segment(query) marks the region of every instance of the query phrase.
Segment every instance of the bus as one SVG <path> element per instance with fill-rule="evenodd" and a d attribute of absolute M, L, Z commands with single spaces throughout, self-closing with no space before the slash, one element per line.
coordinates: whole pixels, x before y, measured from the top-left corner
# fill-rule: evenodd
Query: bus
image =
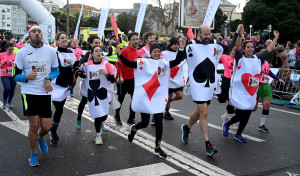
<path fill-rule="evenodd" d="M 94 36 L 98 36 L 98 28 L 84 27 L 80 27 L 79 40 L 83 40 L 87 41 L 89 37 Z M 127 36 L 118 28 L 118 40 L 120 44 L 119 46 L 121 49 L 128 45 L 129 44 Z M 114 38 L 115 36 L 113 28 L 105 28 L 101 43 L 101 46 L 103 46 L 103 44 L 105 37 Z"/>

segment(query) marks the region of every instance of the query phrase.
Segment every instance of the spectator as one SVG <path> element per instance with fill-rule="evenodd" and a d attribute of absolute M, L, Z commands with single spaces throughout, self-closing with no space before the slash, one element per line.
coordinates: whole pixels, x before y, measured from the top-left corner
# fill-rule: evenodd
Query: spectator
<path fill-rule="evenodd" d="M 82 43 L 82 50 L 87 50 L 87 43 L 83 38 Z"/>
<path fill-rule="evenodd" d="M 290 42 L 289 41 L 286 45 L 287 56 L 288 60 L 288 64 L 291 69 L 294 69 L 296 60 L 296 54 L 295 56 L 296 50 L 297 49 L 293 47 L 295 46 Z"/>
<path fill-rule="evenodd" d="M 297 48 L 296 53 L 296 59 L 295 68 L 296 70 L 300 70 L 300 54 L 299 50 L 300 46 L 300 39 L 297 43 L 297 47 L 295 48 Z"/>

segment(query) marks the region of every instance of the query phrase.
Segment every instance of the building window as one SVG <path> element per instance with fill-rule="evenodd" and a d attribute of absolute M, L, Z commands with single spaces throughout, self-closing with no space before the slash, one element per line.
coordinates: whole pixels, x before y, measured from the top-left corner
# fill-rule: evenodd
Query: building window
<path fill-rule="evenodd" d="M 3 14 L 2 17 L 3 21 L 5 18 L 5 16 Z"/>
<path fill-rule="evenodd" d="M 7 17 L 7 20 L 10 20 L 10 17 Z"/>
<path fill-rule="evenodd" d="M 2 8 L 2 12 L 5 12 L 4 8 L 3 10 Z"/>
<path fill-rule="evenodd" d="M 10 27 L 10 24 L 7 24 L 7 27 Z"/>
<path fill-rule="evenodd" d="M 7 12 L 10 12 L 10 9 L 7 9 Z"/>

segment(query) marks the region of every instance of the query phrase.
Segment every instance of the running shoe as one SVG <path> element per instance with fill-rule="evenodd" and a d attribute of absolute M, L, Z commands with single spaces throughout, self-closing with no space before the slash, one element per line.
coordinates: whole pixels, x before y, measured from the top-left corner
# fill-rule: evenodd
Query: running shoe
<path fill-rule="evenodd" d="M 38 139 L 39 147 L 39 148 L 42 153 L 47 153 L 48 151 L 48 147 L 43 138 L 42 139 Z"/>
<path fill-rule="evenodd" d="M 185 125 L 184 123 L 181 127 L 182 133 L 182 140 L 186 145 L 188 142 L 188 136 L 190 132 L 190 130 L 187 130 L 186 126 L 187 127 L 186 123 Z"/>
<path fill-rule="evenodd" d="M 101 129 L 103 132 L 107 132 L 109 130 L 105 128 L 103 123 L 102 122 Z"/>
<path fill-rule="evenodd" d="M 223 117 L 221 117 L 223 121 L 223 123 L 227 123 L 228 121 L 228 119 L 225 114 L 223 115 L 221 116 Z"/>
<path fill-rule="evenodd" d="M 155 125 L 155 116 L 154 114 L 151 121 L 151 125 Z"/>
<path fill-rule="evenodd" d="M 52 132 L 50 129 L 49 133 L 50 137 L 50 144 L 55 145 L 59 144 L 58 143 L 59 137 L 56 132 Z"/>
<path fill-rule="evenodd" d="M 12 103 L 10 102 L 8 102 L 8 105 L 7 105 L 9 109 L 12 109 L 14 107 Z"/>
<path fill-rule="evenodd" d="M 76 120 L 76 128 L 77 130 L 81 130 L 81 120 Z"/>
<path fill-rule="evenodd" d="M 5 111 L 7 104 L 8 103 L 4 101 L 2 106 L 2 110 L 3 108 Z"/>
<path fill-rule="evenodd" d="M 135 124 L 135 120 L 133 119 L 129 119 L 128 118 L 127 123 L 131 125 L 134 124 Z"/>
<path fill-rule="evenodd" d="M 167 154 L 160 148 L 162 147 L 157 147 L 159 148 L 155 148 L 154 156 L 155 155 L 156 155 L 160 157 L 161 158 L 167 158 Z"/>
<path fill-rule="evenodd" d="M 261 125 L 263 126 L 259 126 L 258 130 L 259 130 L 265 133 L 269 133 L 269 131 L 266 127 L 265 125 Z"/>
<path fill-rule="evenodd" d="M 222 124 L 223 129 L 222 133 L 224 137 L 228 137 L 229 126 L 228 128 L 227 123 L 223 123 L 223 126 Z"/>
<path fill-rule="evenodd" d="M 247 140 L 240 134 L 235 134 L 234 139 L 242 143 L 247 143 Z"/>
<path fill-rule="evenodd" d="M 207 155 L 212 156 L 212 155 L 217 153 L 218 151 L 215 149 L 213 147 L 209 142 L 207 145 L 206 143 L 206 149 Z"/>
<path fill-rule="evenodd" d="M 73 91 L 70 91 L 70 96 L 71 98 L 75 96 L 74 95 Z"/>
<path fill-rule="evenodd" d="M 29 165 L 33 167 L 38 166 L 39 166 L 38 155 L 37 153 L 31 153 L 29 160 Z"/>
<path fill-rule="evenodd" d="M 103 144 L 103 143 L 101 135 L 97 135 L 95 139 L 95 144 L 100 145 L 98 144 Z"/>
<path fill-rule="evenodd" d="M 119 115 L 115 115 L 114 120 L 115 118 L 116 125 L 121 126 L 122 126 L 122 121 L 121 123 L 120 116 Z"/>
<path fill-rule="evenodd" d="M 132 142 L 136 133 L 137 129 L 135 129 L 135 124 L 133 124 L 130 126 L 130 130 L 127 136 L 128 137 L 128 141 L 131 142 Z"/>
<path fill-rule="evenodd" d="M 164 119 L 169 120 L 173 120 L 175 119 L 171 116 L 170 112 L 165 112 L 164 117 Z"/>

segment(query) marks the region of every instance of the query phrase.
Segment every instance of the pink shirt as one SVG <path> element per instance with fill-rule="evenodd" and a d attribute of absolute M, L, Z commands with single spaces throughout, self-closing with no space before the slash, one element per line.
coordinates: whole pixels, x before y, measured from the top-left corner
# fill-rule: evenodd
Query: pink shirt
<path fill-rule="evenodd" d="M 231 78 L 232 73 L 233 69 L 234 57 L 232 57 L 228 55 L 223 54 L 220 59 L 220 60 L 223 64 L 224 68 L 224 76 L 227 78 Z"/>
<path fill-rule="evenodd" d="M 77 49 L 73 49 L 73 52 L 76 56 L 76 60 L 80 60 L 80 57 L 83 56 L 83 53 L 81 49 L 79 48 L 75 48 Z"/>
<path fill-rule="evenodd" d="M 266 60 L 262 66 L 262 73 L 261 71 L 259 82 L 262 83 L 267 83 L 269 79 L 269 76 L 270 68 L 269 64 Z"/>
<path fill-rule="evenodd" d="M 150 48 L 148 48 L 147 46 L 144 46 L 143 48 L 140 49 L 140 50 L 138 50 L 138 57 L 141 58 L 146 54 L 146 51 L 150 53 Z M 145 50 L 147 50 L 145 51 Z"/>
<path fill-rule="evenodd" d="M 108 62 L 106 62 L 105 65 L 106 70 L 110 75 L 114 75 L 114 74 L 111 64 Z M 94 61 L 90 61 L 86 64 L 91 65 L 96 65 L 92 62 Z M 100 64 L 101 65 L 103 65 L 105 61 L 103 59 Z"/>
<path fill-rule="evenodd" d="M 6 76 L 11 77 L 12 75 L 12 70 L 13 64 L 15 60 L 16 54 L 14 53 L 10 54 L 12 55 L 7 55 L 5 51 L 4 53 L 1 53 L 0 56 L 1 69 L 1 73 L 0 76 Z"/>

